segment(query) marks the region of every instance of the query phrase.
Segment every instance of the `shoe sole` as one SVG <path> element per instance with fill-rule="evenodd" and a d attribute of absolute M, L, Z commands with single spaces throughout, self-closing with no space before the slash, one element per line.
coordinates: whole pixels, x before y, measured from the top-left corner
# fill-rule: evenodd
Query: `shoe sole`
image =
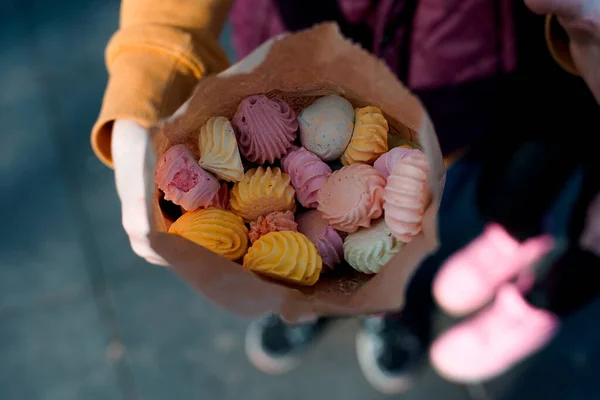
<path fill-rule="evenodd" d="M 266 374 L 271 375 L 282 375 L 294 369 L 301 361 L 298 356 L 292 356 L 272 357 L 262 350 L 261 337 L 261 331 L 255 326 L 251 324 L 246 333 L 245 340 L 245 350 L 248 358 L 254 367 Z"/>
<path fill-rule="evenodd" d="M 374 355 L 375 353 L 373 343 L 364 332 L 359 332 L 356 337 L 356 349 L 359 365 L 366 379 L 375 389 L 384 394 L 398 394 L 406 392 L 411 389 L 414 383 L 414 377 L 412 374 L 403 376 L 393 376 L 383 373 L 377 365 Z"/>

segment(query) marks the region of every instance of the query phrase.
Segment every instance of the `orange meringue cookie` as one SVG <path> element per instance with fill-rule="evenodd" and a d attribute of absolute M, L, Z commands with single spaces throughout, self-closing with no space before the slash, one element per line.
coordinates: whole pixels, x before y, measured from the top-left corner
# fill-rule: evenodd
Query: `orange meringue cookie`
<path fill-rule="evenodd" d="M 431 195 L 428 185 L 427 178 L 429 167 L 425 154 L 421 152 L 414 152 L 396 162 L 387 180 L 384 197 L 385 222 L 396 237 L 403 242 L 409 242 L 422 231 L 422 221 L 424 212 L 430 200 Z"/>
<path fill-rule="evenodd" d="M 252 243 L 256 242 L 261 237 L 271 232 L 282 231 L 297 231 L 298 226 L 294 219 L 294 214 L 290 211 L 280 212 L 282 211 L 276 211 L 264 216 L 259 217 L 256 221 L 250 222 L 250 231 L 249 236 Z"/>
<path fill-rule="evenodd" d="M 318 209 L 333 228 L 345 232 L 355 232 L 360 227 L 369 227 L 372 219 L 380 218 L 382 211 L 384 188 L 386 183 L 383 175 L 372 166 L 365 164 L 358 163 L 343 167 L 339 170 L 332 173 L 321 189 L 318 194 Z"/>
<path fill-rule="evenodd" d="M 351 140 L 340 159 L 343 165 L 347 165 L 360 162 L 370 164 L 374 162 L 380 155 L 388 151 L 388 134 L 389 128 L 388 123 L 380 109 L 372 106 L 362 107 L 355 110 L 355 124 Z"/>
<path fill-rule="evenodd" d="M 230 207 L 233 212 L 241 217 L 247 222 L 253 221 L 274 211 L 295 211 L 295 189 L 291 186 L 289 175 L 281 172 L 280 168 L 264 167 L 260 166 L 246 172 L 244 177 L 240 182 L 236 182 L 230 193 Z"/>
<path fill-rule="evenodd" d="M 245 255 L 248 248 L 248 231 L 242 219 L 229 211 L 222 210 L 214 207 L 188 212 L 175 221 L 169 229 L 169 233 L 177 234 L 186 238 L 220 255 L 229 260 L 237 260 L 241 258 Z"/>
<path fill-rule="evenodd" d="M 322 260 L 315 246 L 307 237 L 300 233 L 290 231 L 270 232 L 263 236 L 251 246 L 243 261 L 243 266 L 254 272 L 275 279 L 294 284 L 306 286 L 313 286 L 319 278 L 322 268 Z"/>

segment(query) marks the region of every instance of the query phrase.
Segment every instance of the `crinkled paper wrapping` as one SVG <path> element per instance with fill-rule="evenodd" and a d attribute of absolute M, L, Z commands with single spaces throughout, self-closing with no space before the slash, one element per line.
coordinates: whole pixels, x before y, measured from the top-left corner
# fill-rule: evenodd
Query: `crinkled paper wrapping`
<path fill-rule="evenodd" d="M 277 37 L 266 43 L 245 59 L 218 75 L 201 80 L 188 102 L 169 119 L 162 122 L 152 130 L 152 149 L 147 150 L 145 183 L 151 207 L 149 240 L 153 249 L 169 263 L 171 269 L 213 302 L 238 315 L 252 317 L 271 312 L 279 314 L 289 322 L 306 321 L 318 315 L 349 316 L 399 309 L 403 306 L 407 282 L 422 260 L 437 247 L 437 232 L 436 219 L 445 180 L 443 159 L 432 123 L 418 100 L 396 77 L 383 62 L 342 36 L 336 24 L 326 23 L 298 33 Z M 170 222 L 159 206 L 159 193 L 154 182 L 155 157 L 174 144 L 185 143 L 198 155 L 196 136 L 208 118 L 215 116 L 232 118 L 240 101 L 249 95 L 260 94 L 284 99 L 298 112 L 318 97 L 334 93 L 344 96 L 356 107 L 373 105 L 382 109 L 390 124 L 390 133 L 420 144 L 428 158 L 431 168 L 429 183 L 433 195 L 424 217 L 422 234 L 409 243 L 375 277 L 349 272 L 352 268 L 344 268 L 345 274 L 324 275 L 314 287 L 306 288 L 293 287 L 262 278 L 247 270 L 237 263 L 229 261 L 182 237 L 166 233 Z"/>

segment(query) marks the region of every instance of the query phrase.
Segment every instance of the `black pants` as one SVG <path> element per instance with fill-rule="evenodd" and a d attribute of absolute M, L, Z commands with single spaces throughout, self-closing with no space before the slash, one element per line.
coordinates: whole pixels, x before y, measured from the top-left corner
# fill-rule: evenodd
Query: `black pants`
<path fill-rule="evenodd" d="M 519 241 L 538 235 L 543 231 L 545 217 L 570 178 L 580 168 L 584 168 L 584 181 L 570 219 L 567 249 L 550 263 L 546 269 L 538 271 L 538 279 L 529 299 L 534 305 L 565 315 L 586 304 L 600 292 L 599 263 L 598 258 L 580 248 L 578 243 L 589 205 L 599 188 L 600 157 L 595 152 L 595 133 L 600 125 L 600 108 L 581 78 L 570 75 L 559 67 L 549 54 L 544 37 L 544 18 L 533 14 L 520 2 L 516 11 L 519 63 L 517 70 L 513 75 L 504 77 L 501 86 L 482 86 L 482 93 L 493 93 L 494 101 L 477 103 L 495 106 L 477 111 L 477 115 L 456 121 L 444 113 L 445 107 L 435 107 L 440 93 L 421 96 L 432 117 L 438 131 L 450 131 L 458 126 L 468 129 L 482 130 L 487 133 L 473 132 L 473 137 L 484 137 L 466 157 L 482 167 L 474 188 L 465 183 L 465 199 L 443 200 L 440 215 L 441 249 L 424 262 L 408 286 L 406 307 L 403 313 L 412 320 L 423 318 L 432 307 L 431 283 L 444 258 L 467 244 L 466 235 L 477 236 L 485 223 L 497 222 Z M 462 209 L 464 218 L 472 218 L 470 229 L 446 213 L 455 213 Z M 469 204 L 478 211 L 482 220 L 478 226 L 476 217 L 467 215 Z M 475 191 L 475 205 L 468 202 L 469 190 Z M 466 202 L 464 206 L 449 203 L 453 201 Z M 455 229 L 459 234 L 453 235 Z"/>

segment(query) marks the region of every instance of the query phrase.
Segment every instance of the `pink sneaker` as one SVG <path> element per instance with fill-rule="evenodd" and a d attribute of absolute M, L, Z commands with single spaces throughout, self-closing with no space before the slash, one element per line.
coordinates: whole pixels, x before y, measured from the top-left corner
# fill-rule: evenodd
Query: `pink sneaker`
<path fill-rule="evenodd" d="M 440 375 L 451 381 L 466 383 L 479 382 L 497 376 L 524 358 L 544 347 L 553 337 L 559 325 L 558 318 L 549 312 L 534 308 L 525 301 L 515 286 L 507 284 L 499 290 L 495 301 L 490 307 L 468 320 L 456 326 L 440 336 L 433 344 L 430 350 L 430 358 L 433 365 Z"/>
<path fill-rule="evenodd" d="M 515 277 L 548 251 L 553 245 L 553 239 L 549 236 L 542 236 L 530 239 L 521 244 L 508 234 L 500 225 L 494 224 L 488 226 L 480 236 L 464 248 L 449 258 L 440 269 L 434 281 L 433 288 L 433 293 L 438 305 L 451 315 L 460 316 L 473 312 L 483 306 L 492 299 L 498 287 L 509 280 Z"/>

